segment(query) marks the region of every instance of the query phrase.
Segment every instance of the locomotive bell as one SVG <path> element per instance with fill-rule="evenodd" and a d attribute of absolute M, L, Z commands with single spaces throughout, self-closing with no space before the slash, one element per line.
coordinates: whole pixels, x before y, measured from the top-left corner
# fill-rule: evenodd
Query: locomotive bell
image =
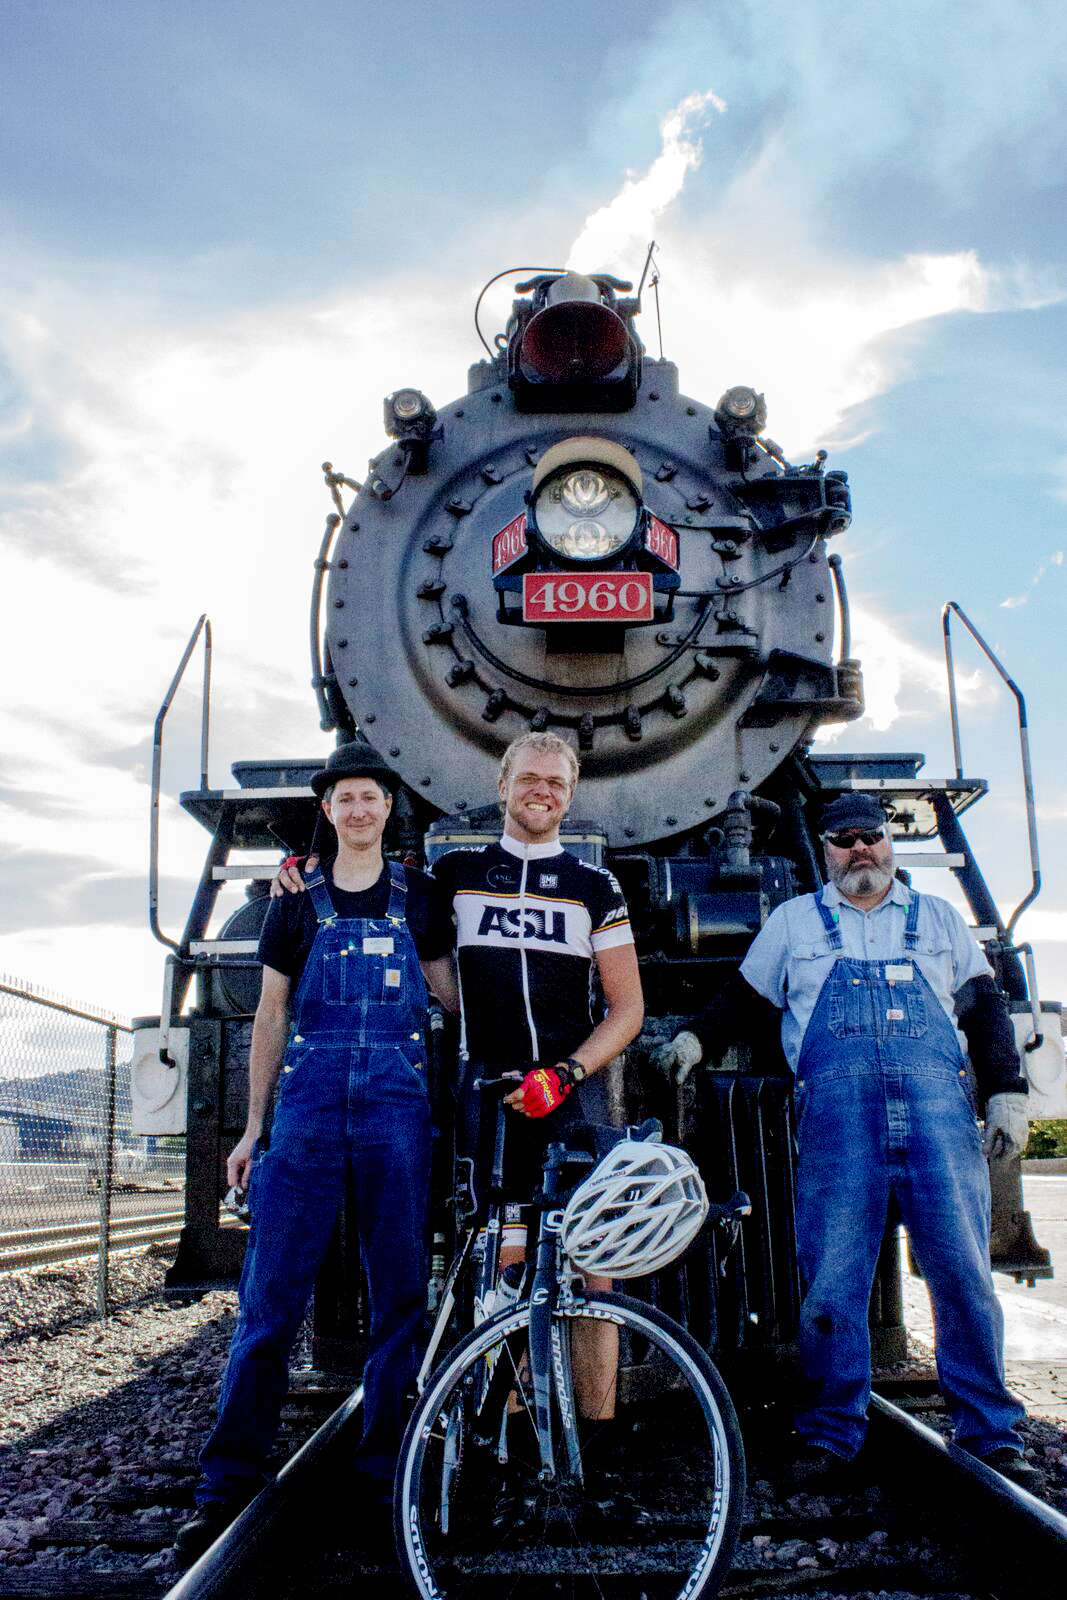
<path fill-rule="evenodd" d="M 602 302 L 600 290 L 593 280 L 581 274 L 568 273 L 556 279 L 548 288 L 545 308 L 535 314 L 522 334 L 520 362 L 524 370 L 536 379 L 558 382 L 577 377 L 602 378 L 618 367 L 628 355 L 629 338 L 623 318 Z"/>
<path fill-rule="evenodd" d="M 640 346 L 626 318 L 637 309 L 636 302 L 615 302 L 611 281 L 569 271 L 549 280 L 537 280 L 533 311 L 520 306 L 520 317 L 508 350 L 508 379 L 518 410 L 528 413 L 543 411 L 599 412 L 628 410 L 634 405 L 640 380 Z"/>

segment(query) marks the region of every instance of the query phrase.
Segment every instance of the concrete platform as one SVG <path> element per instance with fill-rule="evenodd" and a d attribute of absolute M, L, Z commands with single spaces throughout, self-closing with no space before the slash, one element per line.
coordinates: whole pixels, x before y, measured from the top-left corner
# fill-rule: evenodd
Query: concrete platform
<path fill-rule="evenodd" d="M 1029 1289 L 998 1273 L 993 1277 L 1005 1320 L 1005 1357 L 1008 1382 L 1032 1414 L 1067 1423 L 1067 1169 L 1062 1174 L 1027 1164 L 1023 1174 L 1024 1204 L 1031 1215 L 1036 1239 L 1051 1253 L 1055 1276 Z M 933 1330 L 926 1284 L 904 1273 L 905 1320 L 911 1343 L 921 1351 L 933 1349 Z"/>

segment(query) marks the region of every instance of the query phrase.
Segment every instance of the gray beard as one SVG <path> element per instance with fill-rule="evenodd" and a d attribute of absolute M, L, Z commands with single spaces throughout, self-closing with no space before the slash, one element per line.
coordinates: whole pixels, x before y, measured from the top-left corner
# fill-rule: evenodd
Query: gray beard
<path fill-rule="evenodd" d="M 844 895 L 865 898 L 888 889 L 893 879 L 893 869 L 870 864 L 831 872 L 831 879 Z"/>

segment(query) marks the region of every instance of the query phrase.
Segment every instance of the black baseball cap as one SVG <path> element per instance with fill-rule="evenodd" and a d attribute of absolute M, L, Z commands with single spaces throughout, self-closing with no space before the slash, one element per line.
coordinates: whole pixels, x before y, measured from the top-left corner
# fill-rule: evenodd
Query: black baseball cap
<path fill-rule="evenodd" d="M 822 836 L 845 829 L 877 830 L 886 826 L 888 819 L 880 801 L 871 794 L 857 792 L 841 795 L 829 804 L 822 813 L 820 828 Z"/>
<path fill-rule="evenodd" d="M 368 743 L 361 741 L 352 741 L 340 746 L 330 754 L 323 769 L 313 775 L 310 781 L 315 794 L 322 799 L 327 789 L 343 778 L 370 777 L 395 793 L 401 782 L 399 775 L 389 767 L 380 752 Z"/>

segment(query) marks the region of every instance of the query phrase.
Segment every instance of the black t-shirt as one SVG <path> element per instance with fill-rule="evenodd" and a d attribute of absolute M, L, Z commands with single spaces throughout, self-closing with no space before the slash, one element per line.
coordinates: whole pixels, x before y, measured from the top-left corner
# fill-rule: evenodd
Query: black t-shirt
<path fill-rule="evenodd" d="M 456 916 L 464 1046 L 472 1059 L 484 1063 L 509 1057 L 514 1065 L 565 1059 L 588 1035 L 593 1025 L 591 1006 L 594 963 L 598 952 L 633 942 L 625 901 L 613 874 L 570 855 L 558 842 L 525 846 L 505 835 L 497 844 L 447 852 L 434 863 L 434 877 L 451 900 Z"/>
<path fill-rule="evenodd" d="M 289 977 L 293 988 L 299 981 L 317 933 L 318 921 L 311 895 L 306 893 L 286 894 L 271 901 L 260 938 L 257 955 L 260 962 Z M 425 873 L 414 867 L 404 866 L 407 885 L 404 913 L 420 961 L 431 961 L 448 953 L 454 945 L 454 930 L 450 905 L 439 886 Z M 333 883 L 332 860 L 321 863 L 329 895 L 339 918 L 385 918 L 391 893 L 388 864 L 372 888 L 356 892 L 340 890 Z"/>

